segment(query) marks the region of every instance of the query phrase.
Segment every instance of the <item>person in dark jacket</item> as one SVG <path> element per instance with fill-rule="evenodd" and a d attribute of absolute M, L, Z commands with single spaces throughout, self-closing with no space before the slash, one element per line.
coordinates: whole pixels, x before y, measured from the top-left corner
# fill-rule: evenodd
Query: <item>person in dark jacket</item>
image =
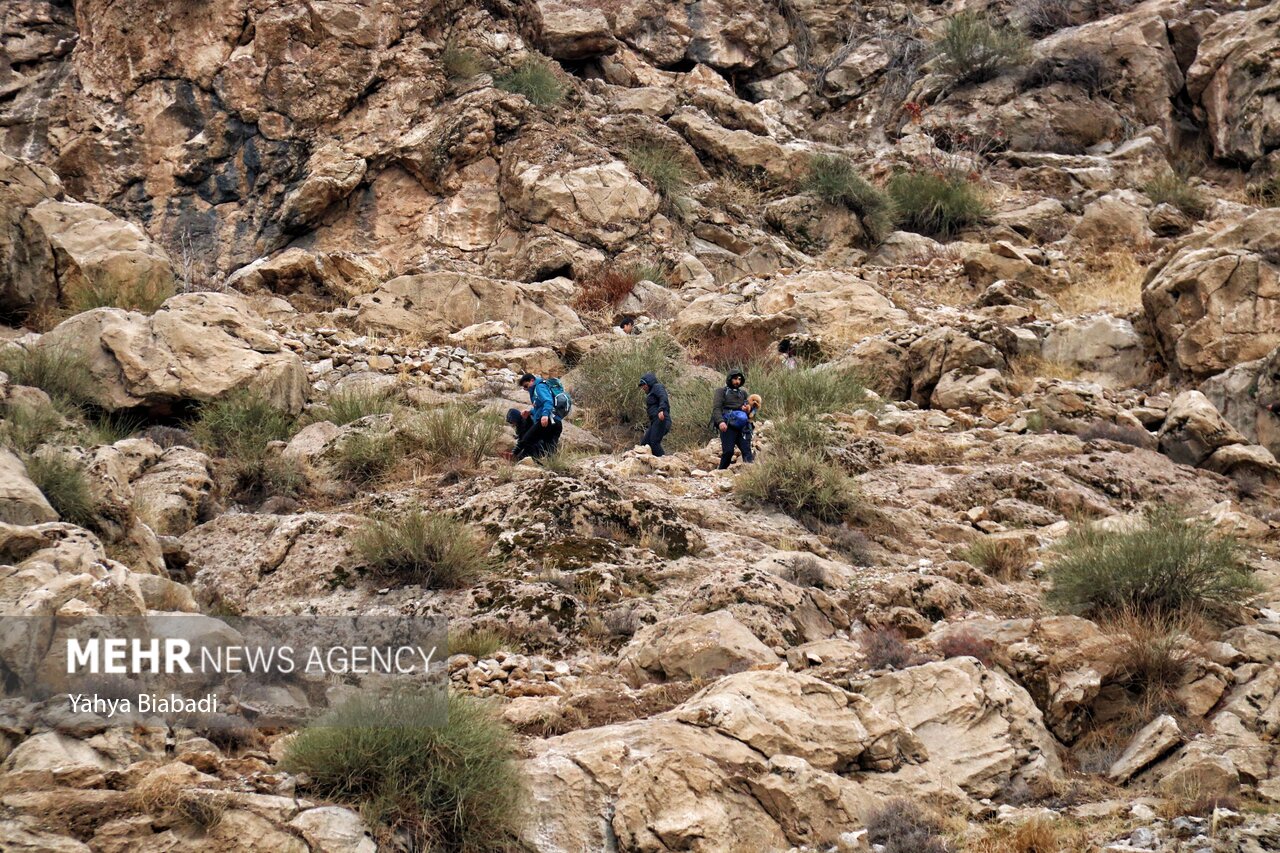
<path fill-rule="evenodd" d="M 671 428 L 670 402 L 667 391 L 652 371 L 641 376 L 639 387 L 646 391 L 646 412 L 649 423 L 641 443 L 650 447 L 654 457 L 662 457 L 665 452 L 662 446 L 662 440 Z"/>
<path fill-rule="evenodd" d="M 740 369 L 728 372 L 725 385 L 716 390 L 713 401 L 712 423 L 719 430 L 722 450 L 719 465 L 720 470 L 728 468 L 733 459 L 735 447 L 741 451 L 743 462 L 750 463 L 754 461 L 754 456 L 751 446 L 751 433 L 747 427 L 733 427 L 726 421 L 726 414 L 735 411 L 742 411 L 748 404 L 749 393 L 745 388 L 745 375 Z"/>
<path fill-rule="evenodd" d="M 529 393 L 531 408 L 522 413 L 522 422 L 528 421 L 529 427 L 517 440 L 513 455 L 515 461 L 528 457 L 538 458 L 556 452 L 563 426 L 555 414 L 553 395 L 543 379 L 527 372 L 519 380 L 519 385 Z"/>

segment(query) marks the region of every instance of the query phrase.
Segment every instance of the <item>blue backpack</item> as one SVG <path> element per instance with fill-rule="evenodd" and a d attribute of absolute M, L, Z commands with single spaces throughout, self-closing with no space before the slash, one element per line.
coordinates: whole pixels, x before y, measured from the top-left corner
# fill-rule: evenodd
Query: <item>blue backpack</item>
<path fill-rule="evenodd" d="M 750 421 L 748 413 L 739 409 L 735 409 L 725 413 L 724 418 L 729 427 L 735 429 L 744 429 Z"/>
<path fill-rule="evenodd" d="M 563 420 L 568 416 L 572 409 L 572 401 L 569 395 L 558 378 L 548 378 L 543 380 L 551 394 L 553 401 L 553 412 L 558 419 Z"/>

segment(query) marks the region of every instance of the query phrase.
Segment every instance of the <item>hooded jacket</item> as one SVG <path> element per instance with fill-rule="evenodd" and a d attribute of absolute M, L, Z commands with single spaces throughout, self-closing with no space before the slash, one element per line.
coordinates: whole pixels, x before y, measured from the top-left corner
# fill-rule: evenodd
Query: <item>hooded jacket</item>
<path fill-rule="evenodd" d="M 536 376 L 533 384 L 528 390 L 531 406 L 531 417 L 536 423 L 543 416 L 548 417 L 550 422 L 558 421 L 554 414 L 554 400 L 550 389 L 542 378 Z"/>
<path fill-rule="evenodd" d="M 725 422 L 725 413 L 742 407 L 748 400 L 749 393 L 745 388 L 745 374 L 739 370 L 733 370 L 726 375 L 725 385 L 716 390 L 713 402 L 712 423 L 717 428 Z M 731 383 L 734 377 L 743 377 L 743 385 L 737 388 L 732 388 Z"/>
<path fill-rule="evenodd" d="M 649 422 L 655 420 L 660 412 L 665 413 L 667 421 L 671 418 L 669 397 L 665 388 L 658 380 L 654 373 L 650 372 L 643 375 L 640 380 L 640 384 L 648 386 L 648 392 L 646 398 L 646 412 Z"/>

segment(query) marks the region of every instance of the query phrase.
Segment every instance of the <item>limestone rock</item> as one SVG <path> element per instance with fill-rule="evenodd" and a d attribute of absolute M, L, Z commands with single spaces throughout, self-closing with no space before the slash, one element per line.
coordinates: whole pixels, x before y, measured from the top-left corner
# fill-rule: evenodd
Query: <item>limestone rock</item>
<path fill-rule="evenodd" d="M 29 214 L 29 210 L 47 199 L 59 200 L 64 197 L 61 182 L 53 171 L 42 165 L 0 153 L 0 260 L 0 309 L 7 313 L 26 311 L 38 306 L 55 304 L 58 298 L 53 250 L 42 230 Z"/>
<path fill-rule="evenodd" d="M 807 167 L 808 155 L 805 151 L 789 149 L 773 139 L 744 130 L 730 130 L 717 123 L 703 111 L 692 107 L 685 107 L 678 110 L 667 123 L 682 134 L 692 146 L 710 158 L 730 165 L 747 172 L 756 168 L 779 180 L 792 180 L 801 177 Z"/>
<path fill-rule="evenodd" d="M 1167 715 L 1161 715 L 1141 729 L 1132 739 L 1121 755 L 1112 765 L 1108 772 L 1108 777 L 1114 782 L 1122 784 L 1151 764 L 1182 742 L 1182 734 L 1174 717 Z"/>
<path fill-rule="evenodd" d="M 1239 364 L 1203 382 L 1199 388 L 1229 423 L 1249 441 L 1262 445 L 1274 455 L 1280 454 L 1280 416 L 1267 410 L 1268 405 L 1280 402 L 1280 346 L 1262 358 Z"/>
<path fill-rule="evenodd" d="M 647 719 L 579 731 L 531 744 L 532 757 L 523 763 L 532 789 L 531 819 L 521 832 L 526 843 L 542 852 L 606 849 L 609 838 L 625 839 L 629 849 L 660 852 L 668 843 L 712 853 L 809 843 L 834 843 L 836 834 L 855 815 L 860 818 L 875 803 L 848 774 L 859 771 L 873 776 L 925 758 L 922 747 L 903 727 L 879 714 L 868 701 L 807 675 L 768 671 L 740 673 L 723 678 L 673 710 Z"/>
<path fill-rule="evenodd" d="M 1276 94 L 1276 82 L 1280 75 L 1280 61 L 1277 57 L 1274 43 L 1277 24 L 1280 20 L 1280 6 L 1273 2 L 1255 9 L 1223 14 L 1203 32 L 1193 63 L 1187 73 L 1187 91 L 1204 111 L 1213 143 L 1215 156 L 1243 163 L 1253 162 L 1280 145 L 1280 99 Z"/>
<path fill-rule="evenodd" d="M 939 379 L 930 397 L 931 408 L 952 410 L 965 408 L 979 410 L 988 405 L 1005 399 L 1009 388 L 1000 372 L 991 368 L 971 367 L 947 371 Z"/>
<path fill-rule="evenodd" d="M 314 848 L 335 853 L 376 853 L 377 846 L 359 815 L 352 810 L 335 806 L 324 806 L 304 811 L 288 823 Z"/>
<path fill-rule="evenodd" d="M 1026 691 L 997 670 L 988 669 L 972 658 L 955 658 L 910 668 L 873 679 L 860 690 L 878 711 L 890 718 L 903 721 L 923 743 L 932 764 L 944 772 L 947 778 L 975 797 L 993 796 L 1016 779 L 1034 785 L 1060 780 L 1063 774 L 1056 743 L 1043 724 L 1042 715 Z"/>
<path fill-rule="evenodd" d="M 777 277 L 764 283 L 752 297 L 733 293 L 710 294 L 696 298 L 676 318 L 673 329 L 677 335 L 694 337 L 729 336 L 754 333 L 777 336 L 802 332 L 837 341 L 851 342 L 863 336 L 906 323 L 907 315 L 865 281 L 850 273 L 833 271 L 802 273 Z"/>
<path fill-rule="evenodd" d="M 1244 443 L 1245 439 L 1222 417 L 1207 398 L 1198 391 L 1186 391 L 1174 398 L 1165 420 L 1158 433 L 1158 440 L 1161 451 L 1177 462 L 1190 465 L 1201 465 L 1216 450 L 1225 446 Z"/>
<path fill-rule="evenodd" d="M 1147 215 L 1140 203 L 1140 198 L 1133 191 L 1113 191 L 1086 206 L 1081 221 L 1071 230 L 1071 235 L 1077 239 L 1105 245 L 1118 243 L 1129 246 L 1147 245 L 1154 236 L 1147 222 Z"/>
<path fill-rule="evenodd" d="M 1046 360 L 1075 366 L 1112 384 L 1124 387 L 1138 384 L 1145 375 L 1147 357 L 1141 339 L 1129 320 L 1104 314 L 1068 319 L 1054 326 L 1046 333 L 1042 346 L 1042 355 Z"/>
<path fill-rule="evenodd" d="M 187 447 L 173 447 L 166 450 L 146 472 L 132 481 L 133 505 L 157 534 L 176 536 L 181 535 L 196 525 L 202 507 L 211 499 L 214 489 L 211 460 L 203 453 Z"/>
<path fill-rule="evenodd" d="M 25 466 L 20 458 L 8 450 L 0 447 L 0 522 L 17 525 L 29 525 L 58 520 L 58 515 L 43 494 L 29 478 Z"/>
<path fill-rule="evenodd" d="M 550 344 L 584 334 L 586 330 L 568 304 L 573 295 L 572 286 L 564 279 L 530 285 L 461 273 L 429 273 L 399 277 L 387 282 L 373 293 L 357 298 L 353 303 L 358 309 L 357 321 L 366 328 L 413 334 L 429 339 L 441 339 L 462 329 L 500 316 L 508 323 L 513 334 L 537 344 Z"/>
<path fill-rule="evenodd" d="M 211 401 L 236 390 L 251 388 L 284 411 L 297 412 L 303 406 L 306 378 L 300 357 L 285 348 L 280 338 L 249 306 L 245 299 L 234 294 L 201 292 L 172 297 L 152 317 L 113 308 L 93 309 L 66 320 L 41 338 L 38 347 L 82 353 L 96 382 L 93 389 L 95 402 L 109 410 L 139 407 L 166 408 L 187 401 Z"/>
<path fill-rule="evenodd" d="M 1280 209 L 1265 209 L 1211 234 L 1192 236 L 1183 247 L 1152 268 L 1143 287 L 1143 306 L 1171 369 L 1202 379 L 1243 362 L 1261 358 L 1280 345 L 1280 266 L 1275 261 L 1280 238 Z"/>
<path fill-rule="evenodd" d="M 576 6 L 556 0 L 542 0 L 537 4 L 542 20 L 542 41 L 544 52 L 555 59 L 565 61 L 580 60 L 612 53 L 617 47 L 607 19 L 600 9 Z"/>
<path fill-rule="evenodd" d="M 50 770 L 72 766 L 87 766 L 99 769 L 111 769 L 114 763 L 80 739 L 52 732 L 48 732 L 27 738 L 10 754 L 3 764 L 3 769 L 8 772 L 19 771 Z"/>
<path fill-rule="evenodd" d="M 713 613 L 674 617 L 642 629 L 619 654 L 619 667 L 634 682 L 687 678 L 696 679 L 716 678 L 763 664 L 777 664 L 777 656 L 729 613 L 724 610 Z"/>
<path fill-rule="evenodd" d="M 1160 776 L 1157 788 L 1167 795 L 1184 796 L 1193 791 L 1197 796 L 1222 796 L 1234 793 L 1239 787 L 1239 773 L 1231 758 L 1218 753 L 1210 745 L 1197 742 L 1190 744 L 1159 768 Z"/>

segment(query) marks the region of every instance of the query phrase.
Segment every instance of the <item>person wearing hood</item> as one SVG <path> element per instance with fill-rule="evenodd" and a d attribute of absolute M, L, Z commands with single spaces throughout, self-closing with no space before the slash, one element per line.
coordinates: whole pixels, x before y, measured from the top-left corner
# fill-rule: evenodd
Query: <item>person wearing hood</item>
<path fill-rule="evenodd" d="M 662 441 L 671 428 L 671 420 L 669 396 L 665 388 L 652 371 L 641 376 L 638 386 L 646 392 L 646 412 L 649 422 L 641 444 L 649 446 L 654 457 L 662 457 L 665 452 L 662 446 Z"/>
<path fill-rule="evenodd" d="M 751 432 L 748 420 L 738 426 L 730 421 L 745 420 L 735 413 L 745 413 L 750 394 L 745 388 L 745 374 L 740 370 L 732 370 L 727 374 L 725 385 L 717 389 L 714 396 L 711 420 L 720 433 L 722 451 L 718 468 L 726 470 L 732 462 L 735 448 L 741 451 L 743 462 L 750 463 L 755 460 L 751 445 Z"/>

